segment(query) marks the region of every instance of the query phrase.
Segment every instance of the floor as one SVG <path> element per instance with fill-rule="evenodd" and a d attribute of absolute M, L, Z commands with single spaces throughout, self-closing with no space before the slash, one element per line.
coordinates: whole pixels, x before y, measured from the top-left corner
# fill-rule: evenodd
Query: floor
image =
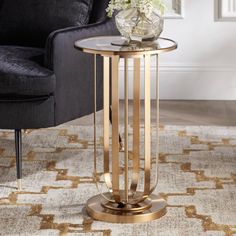
<path fill-rule="evenodd" d="M 166 100 L 164 101 L 160 101 L 160 120 L 162 124 L 181 125 L 208 125 L 231 126 L 236 126 L 236 101 L 187 101 L 181 100 L 175 101 Z M 70 122 L 72 124 L 87 125 L 93 123 L 93 115 L 92 115 Z M 97 123 L 102 123 L 102 112 L 98 112 L 97 119 Z M 131 111 L 132 104 L 130 102 L 129 107 L 129 111 Z M 121 100 L 120 104 L 122 109 L 123 103 Z M 124 116 L 120 112 L 120 117 Z M 153 122 L 155 117 L 152 117 Z M 153 105 L 153 111 L 155 108 Z M 122 119 L 120 118 L 120 119 L 122 123 Z M 152 113 L 155 114 L 155 111 Z"/>

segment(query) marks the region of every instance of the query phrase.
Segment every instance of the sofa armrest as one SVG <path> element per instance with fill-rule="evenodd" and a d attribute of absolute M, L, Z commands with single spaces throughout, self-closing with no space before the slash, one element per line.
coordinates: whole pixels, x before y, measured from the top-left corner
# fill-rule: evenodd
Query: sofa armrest
<path fill-rule="evenodd" d="M 67 52 L 68 46 L 71 50 L 74 46 L 75 41 L 89 37 L 108 35 L 119 35 L 119 33 L 116 27 L 114 18 L 105 18 L 104 20 L 98 23 L 96 23 L 84 26 L 76 27 L 72 27 L 60 30 L 55 31 L 50 34 L 47 40 L 46 45 L 45 65 L 50 69 L 53 70 L 54 66 L 54 63 L 56 63 L 56 57 L 58 56 L 58 52 L 57 50 L 59 49 L 63 51 L 63 47 L 65 49 L 63 54 L 69 53 Z M 69 55 L 72 56 L 74 55 Z"/>
<path fill-rule="evenodd" d="M 45 63 L 48 68 L 54 71 L 56 78 L 55 105 L 55 116 L 56 124 L 60 124 L 70 120 L 78 118 L 93 112 L 93 87 L 94 83 L 93 78 L 93 73 L 94 69 L 93 64 L 93 55 L 86 54 L 75 49 L 74 46 L 75 41 L 89 37 L 107 35 L 119 35 L 115 25 L 114 18 L 110 19 L 106 19 L 99 23 L 89 25 L 81 27 L 73 27 L 53 32 L 49 37 L 46 44 L 46 54 Z M 102 59 L 99 57 L 97 61 L 97 93 L 98 109 L 102 109 L 102 86 L 103 74 Z"/>

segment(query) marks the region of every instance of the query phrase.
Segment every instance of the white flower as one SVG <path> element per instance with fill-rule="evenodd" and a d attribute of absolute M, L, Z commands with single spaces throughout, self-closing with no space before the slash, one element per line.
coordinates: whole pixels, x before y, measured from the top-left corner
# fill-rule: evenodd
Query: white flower
<path fill-rule="evenodd" d="M 106 11 L 108 12 L 108 16 L 112 16 L 115 10 L 119 10 L 117 11 L 124 10 L 130 8 L 136 8 L 142 13 L 146 15 L 147 17 L 150 16 L 153 10 L 159 10 L 161 14 L 163 14 L 166 8 L 164 2 L 163 4 L 162 0 L 111 0 Z"/>

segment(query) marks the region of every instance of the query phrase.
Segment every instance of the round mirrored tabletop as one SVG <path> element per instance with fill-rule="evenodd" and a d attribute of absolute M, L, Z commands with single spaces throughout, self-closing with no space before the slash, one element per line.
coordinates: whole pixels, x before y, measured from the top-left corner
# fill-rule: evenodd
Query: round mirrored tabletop
<path fill-rule="evenodd" d="M 124 38 L 120 36 L 101 36 L 99 37 L 94 37 L 86 39 L 75 41 L 75 48 L 84 52 L 93 54 L 97 54 L 107 56 L 119 55 L 121 57 L 139 56 L 143 56 L 144 54 L 148 54 L 153 55 L 158 54 L 162 52 L 171 51 L 177 48 L 177 43 L 170 39 L 164 38 L 160 38 L 155 41 L 149 42 L 136 43 L 132 43 L 128 45 L 120 45 L 125 42 Z"/>

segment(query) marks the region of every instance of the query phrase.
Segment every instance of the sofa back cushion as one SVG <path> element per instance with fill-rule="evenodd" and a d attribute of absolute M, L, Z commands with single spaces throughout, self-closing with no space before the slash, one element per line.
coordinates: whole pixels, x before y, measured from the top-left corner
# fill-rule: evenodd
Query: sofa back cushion
<path fill-rule="evenodd" d="M 106 8 L 107 8 L 110 1 L 111 0 L 94 0 L 93 7 L 90 19 L 90 23 L 93 23 L 98 22 L 104 19 L 107 15 Z"/>
<path fill-rule="evenodd" d="M 92 9 L 93 0 L 0 0 L 0 45 L 14 45 L 29 46 L 44 47 L 47 38 L 50 33 L 56 30 L 72 26 L 79 26 L 86 25 L 89 21 L 90 13 Z"/>

